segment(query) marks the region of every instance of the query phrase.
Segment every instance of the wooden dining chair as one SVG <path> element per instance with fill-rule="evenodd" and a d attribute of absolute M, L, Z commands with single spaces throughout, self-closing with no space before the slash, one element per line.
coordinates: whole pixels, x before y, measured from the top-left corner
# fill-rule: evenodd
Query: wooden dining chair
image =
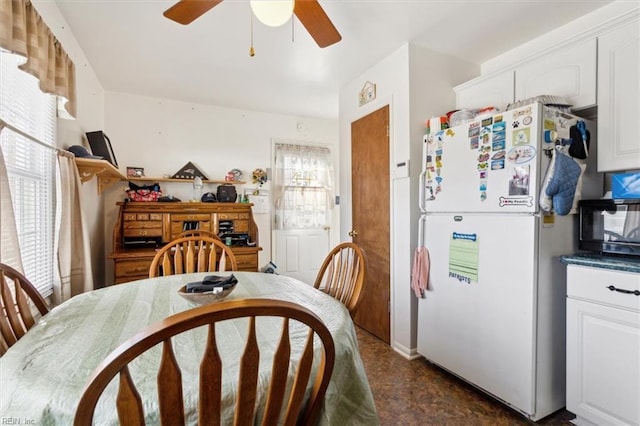
<path fill-rule="evenodd" d="M 353 318 L 358 308 L 362 298 L 366 269 L 366 257 L 364 251 L 356 244 L 352 242 L 342 242 L 332 249 L 325 259 L 319 271 L 314 284 L 314 287 L 332 296 L 344 304 Z"/>
<path fill-rule="evenodd" d="M 219 322 L 241 318 L 249 318 L 244 352 L 239 357 L 239 376 L 234 386 L 234 425 L 255 425 L 257 413 L 262 413 L 262 425 L 310 425 L 315 424 L 334 367 L 335 351 L 333 339 L 325 324 L 311 311 L 292 302 L 270 299 L 237 299 L 203 306 L 178 313 L 144 329 L 114 350 L 96 369 L 84 389 L 75 413 L 74 426 L 91 426 L 96 405 L 106 386 L 118 375 L 119 383 L 116 405 L 120 423 L 125 425 L 144 424 L 144 405 L 128 368 L 129 364 L 151 348 L 162 343 L 162 352 L 157 375 L 157 403 L 161 425 L 185 425 L 185 417 L 181 372 L 173 350 L 172 337 L 197 327 L 207 326 L 208 334 L 199 372 L 198 425 L 220 425 L 223 404 L 222 377 L 225 366 L 218 350 L 226 336 L 216 335 L 216 326 Z M 283 317 L 280 339 L 276 348 L 269 348 L 273 353 L 270 380 L 266 386 L 258 375 L 261 352 L 256 336 L 256 321 L 260 321 L 259 317 Z M 299 345 L 290 343 L 289 328 L 290 320 L 295 320 L 308 328 L 306 340 L 298 352 L 293 352 Z M 314 336 L 319 337 L 321 358 L 313 375 Z M 264 395 L 265 405 L 256 410 L 256 395 Z M 288 375 L 293 375 L 290 388 L 287 384 Z M 305 395 L 309 385 L 311 390 L 305 402 Z M 290 353 L 301 353 L 300 357 L 292 357 Z M 259 383 L 264 387 L 264 392 L 258 388 Z"/>
<path fill-rule="evenodd" d="M 158 250 L 152 261 L 149 272 L 149 277 L 198 272 L 237 271 L 237 262 L 233 251 L 218 239 L 202 236 L 189 236 L 175 239 Z"/>
<path fill-rule="evenodd" d="M 0 355 L 4 354 L 7 350 L 21 338 L 27 331 L 35 325 L 36 321 L 34 317 L 34 306 L 42 317 L 49 312 L 49 310 L 46 302 L 31 282 L 17 270 L 8 265 L 0 263 Z"/>

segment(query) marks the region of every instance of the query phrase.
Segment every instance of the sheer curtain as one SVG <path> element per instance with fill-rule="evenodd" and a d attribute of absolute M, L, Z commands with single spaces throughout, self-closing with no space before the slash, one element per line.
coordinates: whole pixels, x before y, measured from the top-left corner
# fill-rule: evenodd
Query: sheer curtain
<path fill-rule="evenodd" d="M 22 261 L 21 260 L 17 230 L 14 214 L 8 177 L 3 152 L 0 148 L 0 262 L 13 267 L 23 273 Z M 0 133 L 4 127 L 0 126 Z"/>
<path fill-rule="evenodd" d="M 58 159 L 59 181 L 57 195 L 59 202 L 59 207 L 56 219 L 57 224 L 56 249 L 59 276 L 56 277 L 54 284 L 54 303 L 59 304 L 73 296 L 93 289 L 90 247 L 83 216 L 80 194 L 81 183 L 79 174 L 72 154 L 62 151 L 58 151 Z"/>
<path fill-rule="evenodd" d="M 325 147 L 301 145 L 285 143 L 275 143 L 275 168 L 273 181 L 275 214 L 274 219 L 274 229 L 278 230 L 291 229 L 312 229 L 321 228 L 331 223 L 331 211 L 334 205 L 334 196 L 332 179 L 333 169 L 330 150 Z"/>

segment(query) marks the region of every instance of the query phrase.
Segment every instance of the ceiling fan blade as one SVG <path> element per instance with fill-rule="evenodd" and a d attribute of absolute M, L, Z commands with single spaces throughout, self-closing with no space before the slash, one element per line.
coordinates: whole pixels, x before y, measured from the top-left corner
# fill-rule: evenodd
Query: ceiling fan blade
<path fill-rule="evenodd" d="M 341 36 L 333 24 L 320 5 L 317 0 L 295 0 L 294 13 L 316 42 L 322 48 L 329 46 L 341 40 Z"/>
<path fill-rule="evenodd" d="M 218 4 L 222 2 L 222 0 L 181 0 L 175 4 L 164 12 L 163 15 L 167 18 L 179 23 L 185 25 L 190 23 Z"/>

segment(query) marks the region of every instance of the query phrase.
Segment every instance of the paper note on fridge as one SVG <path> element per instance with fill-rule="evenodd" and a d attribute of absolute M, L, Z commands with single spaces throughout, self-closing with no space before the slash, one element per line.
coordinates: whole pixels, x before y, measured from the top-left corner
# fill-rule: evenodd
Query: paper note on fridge
<path fill-rule="evenodd" d="M 477 234 L 466 234 L 453 232 L 451 236 L 449 248 L 449 277 L 455 278 L 462 282 L 470 283 L 478 281 L 478 266 L 479 250 Z"/>

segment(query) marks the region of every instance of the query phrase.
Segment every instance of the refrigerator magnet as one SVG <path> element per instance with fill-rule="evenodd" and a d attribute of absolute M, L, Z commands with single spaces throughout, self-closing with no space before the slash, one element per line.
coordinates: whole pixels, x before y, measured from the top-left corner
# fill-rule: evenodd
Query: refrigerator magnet
<path fill-rule="evenodd" d="M 499 170 L 504 169 L 505 166 L 504 159 L 501 159 L 497 160 L 492 160 L 491 165 L 491 170 Z"/>
<path fill-rule="evenodd" d="M 477 136 L 475 137 L 470 138 L 470 148 L 471 150 L 478 149 L 479 145 L 479 141 Z"/>
<path fill-rule="evenodd" d="M 513 145 L 526 145 L 530 143 L 530 129 L 528 128 L 523 128 L 515 131 L 514 131 L 512 136 L 513 138 Z"/>

